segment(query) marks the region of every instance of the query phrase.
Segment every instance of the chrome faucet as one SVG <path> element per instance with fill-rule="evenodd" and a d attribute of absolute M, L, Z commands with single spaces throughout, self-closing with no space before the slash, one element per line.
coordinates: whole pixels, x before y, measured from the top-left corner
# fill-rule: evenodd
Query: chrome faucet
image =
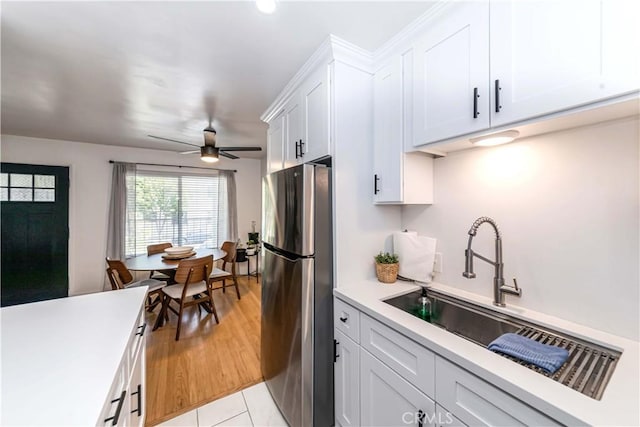
<path fill-rule="evenodd" d="M 504 307 L 505 305 L 505 298 L 504 294 L 506 293 L 520 297 L 522 292 L 518 286 L 515 277 L 513 287 L 505 285 L 503 274 L 504 265 L 502 261 L 502 248 L 501 235 L 497 225 L 494 220 L 488 217 L 479 217 L 472 225 L 468 233 L 469 235 L 468 246 L 465 252 L 465 270 L 462 275 L 466 278 L 471 279 L 477 277 L 473 270 L 473 256 L 477 257 L 495 267 L 494 288 L 494 305 Z M 495 246 L 495 262 L 474 252 L 471 248 L 473 238 L 477 233 L 477 229 L 484 223 L 488 223 L 493 227 L 496 235 Z"/>

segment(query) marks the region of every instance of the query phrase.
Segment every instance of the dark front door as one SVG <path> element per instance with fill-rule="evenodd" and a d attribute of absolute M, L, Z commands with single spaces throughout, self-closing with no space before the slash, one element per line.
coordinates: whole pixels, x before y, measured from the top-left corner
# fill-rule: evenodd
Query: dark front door
<path fill-rule="evenodd" d="M 0 306 L 7 306 L 68 296 L 68 224 L 69 168 L 63 167 L 2 163 L 0 172 L 1 260 Z"/>

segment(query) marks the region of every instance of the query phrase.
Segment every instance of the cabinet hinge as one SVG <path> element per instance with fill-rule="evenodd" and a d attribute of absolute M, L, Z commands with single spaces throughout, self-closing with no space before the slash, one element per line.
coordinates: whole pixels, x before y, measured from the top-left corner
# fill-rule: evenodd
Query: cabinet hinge
<path fill-rule="evenodd" d="M 337 353 L 337 346 L 339 343 L 335 338 L 333 341 L 333 355 L 334 363 L 338 360 L 336 359 L 340 356 Z"/>

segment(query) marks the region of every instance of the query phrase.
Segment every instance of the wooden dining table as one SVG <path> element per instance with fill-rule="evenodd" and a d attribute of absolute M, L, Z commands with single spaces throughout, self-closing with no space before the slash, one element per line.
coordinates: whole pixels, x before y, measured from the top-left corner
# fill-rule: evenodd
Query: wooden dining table
<path fill-rule="evenodd" d="M 151 255 L 141 255 L 126 259 L 124 262 L 127 268 L 132 271 L 149 271 L 172 270 L 176 270 L 181 259 L 170 259 L 165 258 L 163 253 Z M 221 259 L 226 256 L 227 252 L 217 248 L 194 248 L 195 254 L 190 257 L 182 259 L 192 259 L 206 256 L 213 255 L 214 261 Z"/>
<path fill-rule="evenodd" d="M 214 261 L 221 259 L 227 255 L 226 251 L 216 248 L 194 248 L 195 254 L 189 257 L 178 259 L 169 259 L 165 258 L 164 253 L 160 253 L 151 255 L 141 255 L 126 259 L 124 262 L 127 268 L 131 271 L 162 271 L 166 273 L 170 276 L 169 284 L 175 283 L 173 277 L 181 260 L 186 259 L 194 259 L 212 255 Z M 162 316 L 158 316 L 153 329 L 154 331 L 163 324 Z M 209 307 L 204 304 L 200 304 L 207 312 L 211 312 Z M 173 269 L 173 274 L 171 274 Z"/>

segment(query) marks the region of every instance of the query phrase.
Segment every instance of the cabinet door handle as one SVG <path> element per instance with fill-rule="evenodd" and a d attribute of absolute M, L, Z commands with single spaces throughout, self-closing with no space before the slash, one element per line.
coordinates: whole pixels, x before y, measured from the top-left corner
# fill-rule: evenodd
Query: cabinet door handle
<path fill-rule="evenodd" d="M 374 195 L 378 193 L 380 190 L 378 188 L 378 182 L 380 178 L 379 178 L 377 174 L 374 174 Z"/>
<path fill-rule="evenodd" d="M 495 85 L 494 89 L 495 93 L 495 113 L 499 113 L 502 107 L 500 101 L 500 93 L 501 89 L 499 79 L 495 80 Z"/>
<path fill-rule="evenodd" d="M 338 319 L 344 323 L 346 323 L 348 319 L 348 317 L 341 317 Z"/>
<path fill-rule="evenodd" d="M 137 409 L 132 410 L 131 413 L 136 413 L 136 411 L 139 418 L 142 414 L 142 400 L 141 385 L 140 383 L 137 387 L 137 391 L 132 393 L 132 395 L 137 395 Z"/>
<path fill-rule="evenodd" d="M 146 328 L 147 325 L 146 322 L 144 324 L 139 326 L 138 329 L 139 330 L 136 334 L 136 335 L 141 337 L 144 336 L 144 335 Z"/>
<path fill-rule="evenodd" d="M 119 398 L 117 399 L 112 400 L 111 403 L 119 402 L 118 403 L 114 416 L 105 419 L 104 422 L 112 421 L 112 426 L 118 425 L 118 421 L 122 408 L 126 395 L 126 390 L 123 390 Z"/>
<path fill-rule="evenodd" d="M 420 410 L 418 412 L 418 427 L 423 427 L 423 423 L 426 415 L 424 411 Z"/>
<path fill-rule="evenodd" d="M 340 357 L 339 356 L 337 352 L 337 347 L 339 343 L 338 341 L 334 339 L 334 363 L 338 360 L 336 359 Z"/>
<path fill-rule="evenodd" d="M 299 141 L 295 141 L 295 158 L 298 159 L 299 157 L 298 151 L 299 147 Z"/>
<path fill-rule="evenodd" d="M 305 144 L 302 140 L 301 138 L 300 143 L 300 157 L 301 159 L 304 155 L 303 147 Z"/>
<path fill-rule="evenodd" d="M 473 118 L 475 119 L 477 118 L 479 114 L 478 109 L 478 100 L 479 96 L 478 89 L 479 88 L 475 87 L 473 93 Z"/>

